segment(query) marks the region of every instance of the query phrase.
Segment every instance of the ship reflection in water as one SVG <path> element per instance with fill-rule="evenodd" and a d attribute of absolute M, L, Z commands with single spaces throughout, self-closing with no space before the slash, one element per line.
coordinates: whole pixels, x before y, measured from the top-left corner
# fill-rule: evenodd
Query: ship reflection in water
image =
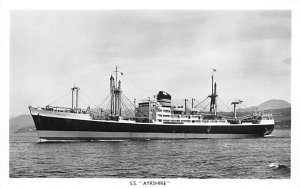
<path fill-rule="evenodd" d="M 36 133 L 15 133 L 10 135 L 10 168 L 9 173 L 11 178 L 18 177 L 73 177 L 78 178 L 83 177 L 106 178 L 257 178 L 261 179 L 274 178 L 290 178 L 290 166 L 291 162 L 290 155 L 290 130 L 275 130 L 272 137 L 262 138 L 232 139 L 210 139 L 188 140 L 161 140 L 139 141 L 124 141 L 118 142 L 114 141 L 88 142 L 83 141 L 61 142 L 37 142 L 37 137 Z M 270 164 L 277 164 L 284 165 L 284 168 L 276 168 Z"/>

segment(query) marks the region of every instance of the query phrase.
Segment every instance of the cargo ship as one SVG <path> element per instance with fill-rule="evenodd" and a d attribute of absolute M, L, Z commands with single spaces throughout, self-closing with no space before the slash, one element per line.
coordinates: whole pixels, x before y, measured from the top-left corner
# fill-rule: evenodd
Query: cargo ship
<path fill-rule="evenodd" d="M 196 139 L 219 138 L 238 138 L 261 137 L 271 134 L 274 128 L 274 121 L 272 114 L 254 113 L 242 117 L 238 117 L 236 108 L 242 101 L 240 100 L 232 102 L 234 108 L 232 117 L 223 117 L 217 110 L 217 85 L 214 81 L 214 68 L 211 78 L 211 94 L 206 98 L 210 100 L 208 112 L 198 110 L 193 105 L 193 98 L 192 101 L 192 108 L 188 109 L 185 101 L 185 107 L 176 107 L 172 105 L 172 98 L 170 94 L 164 91 L 159 91 L 157 95 L 150 99 L 143 100 L 138 103 L 132 102 L 124 95 L 121 89 L 121 82 L 118 78 L 118 74 L 122 74 L 116 66 L 115 77 L 111 75 L 110 80 L 110 90 L 107 98 L 108 102 L 108 108 L 92 109 L 89 107 L 85 109 L 79 108 L 78 104 L 79 92 L 80 88 L 75 86 L 71 88 L 72 98 L 72 104 L 70 108 L 46 105 L 46 107 L 28 107 L 34 121 L 38 136 L 40 141 L 84 140 L 85 141 L 108 140 L 142 140 L 165 139 Z"/>

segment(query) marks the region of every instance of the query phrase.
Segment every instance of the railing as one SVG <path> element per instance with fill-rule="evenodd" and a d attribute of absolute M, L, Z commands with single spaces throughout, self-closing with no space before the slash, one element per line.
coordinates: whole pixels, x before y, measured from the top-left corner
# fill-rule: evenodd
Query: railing
<path fill-rule="evenodd" d="M 41 108 L 44 110 L 51 111 L 63 112 L 76 113 L 80 113 L 84 114 L 88 113 L 89 110 L 88 109 L 84 110 L 79 108 L 74 108 L 74 109 L 66 107 L 62 107 L 54 106 L 47 105 L 45 108 Z"/>

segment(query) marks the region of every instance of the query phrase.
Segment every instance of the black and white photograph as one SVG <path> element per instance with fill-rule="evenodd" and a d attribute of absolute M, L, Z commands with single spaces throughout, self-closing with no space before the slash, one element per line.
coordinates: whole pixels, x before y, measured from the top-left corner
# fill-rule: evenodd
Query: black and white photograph
<path fill-rule="evenodd" d="M 173 187 L 177 180 L 266 180 L 293 180 L 291 174 L 294 169 L 292 158 L 292 127 L 297 125 L 292 124 L 292 29 L 293 11 L 289 9 L 203 9 L 199 8 L 192 9 L 51 9 L 13 9 L 9 11 L 9 31 L 8 114 L 8 177 L 11 182 L 17 179 L 70 179 L 91 178 L 100 180 L 129 180 L 119 186 L 127 187 Z"/>

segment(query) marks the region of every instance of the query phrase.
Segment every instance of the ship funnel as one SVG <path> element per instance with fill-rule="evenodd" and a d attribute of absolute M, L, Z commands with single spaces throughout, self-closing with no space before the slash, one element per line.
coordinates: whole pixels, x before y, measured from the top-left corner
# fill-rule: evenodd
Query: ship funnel
<path fill-rule="evenodd" d="M 159 93 L 157 95 L 157 101 L 164 107 L 171 107 L 171 95 L 164 91 L 159 91 Z"/>

